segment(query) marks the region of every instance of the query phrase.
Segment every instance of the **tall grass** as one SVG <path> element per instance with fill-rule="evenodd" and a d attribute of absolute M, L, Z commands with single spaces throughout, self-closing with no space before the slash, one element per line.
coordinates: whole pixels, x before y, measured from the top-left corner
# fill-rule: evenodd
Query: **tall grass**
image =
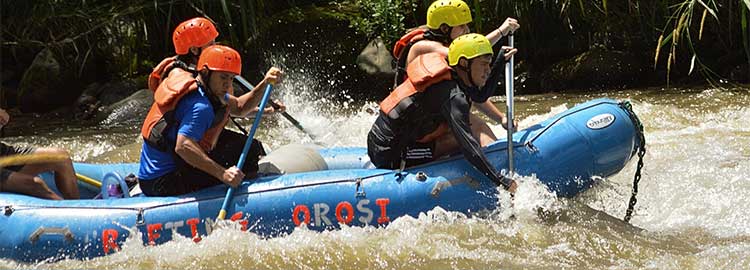
<path fill-rule="evenodd" d="M 303 9 L 313 6 L 349 22 L 352 27 L 368 37 L 380 36 L 389 44 L 398 39 L 405 30 L 425 23 L 425 13 L 432 0 L 298 0 L 294 1 L 250 0 L 142 0 L 121 1 L 101 0 L 40 0 L 34 1 L 2 0 L 2 65 L 29 63 L 34 54 L 43 48 L 51 48 L 57 57 L 81 75 L 92 62 L 105 61 L 108 74 L 115 76 L 130 76 L 147 73 L 156 61 L 172 53 L 171 34 L 174 27 L 183 20 L 197 16 L 204 16 L 214 21 L 219 29 L 219 40 L 247 53 L 249 44 L 267 33 L 290 35 L 294 34 L 268 32 L 279 21 L 276 16 L 298 16 L 300 21 L 305 20 Z M 523 28 L 516 35 L 517 46 L 522 47 L 518 57 L 531 69 L 539 69 L 594 47 L 635 52 L 653 52 L 654 68 L 666 70 L 667 77 L 675 72 L 676 65 L 691 72 L 697 71 L 715 82 L 716 55 L 740 52 L 750 64 L 750 49 L 748 29 L 748 12 L 750 0 L 624 0 L 620 1 L 598 0 L 465 0 L 472 8 L 474 18 L 473 31 L 486 33 L 496 28 L 508 17 L 518 18 Z M 717 39 L 708 56 L 703 55 L 706 39 Z"/>
<path fill-rule="evenodd" d="M 256 37 L 263 27 L 270 27 L 274 22 L 258 23 L 278 12 L 293 8 L 296 4 L 309 5 L 328 1 L 212 0 L 171 0 L 167 1 L 151 0 L 114 1 L 106 0 L 42 0 L 36 1 L 2 0 L 2 65 L 28 65 L 36 52 L 44 48 L 52 49 L 57 59 L 67 67 L 75 69 L 80 76 L 95 59 L 102 59 L 106 64 L 108 75 L 124 77 L 147 73 L 157 60 L 173 53 L 171 38 L 174 27 L 186 19 L 203 15 L 215 22 L 220 32 L 219 40 L 243 51 L 247 41 Z"/>

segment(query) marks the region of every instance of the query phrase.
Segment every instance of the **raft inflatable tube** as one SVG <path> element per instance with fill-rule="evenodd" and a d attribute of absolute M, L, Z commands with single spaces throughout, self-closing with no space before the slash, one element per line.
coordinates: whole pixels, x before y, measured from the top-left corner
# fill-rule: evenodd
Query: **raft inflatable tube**
<path fill-rule="evenodd" d="M 339 228 L 342 223 L 351 226 L 384 226 L 399 217 L 408 215 L 415 217 L 436 207 L 469 214 L 483 210 L 492 210 L 498 207 L 498 193 L 503 192 L 459 155 L 399 171 L 372 168 L 364 148 L 333 148 L 317 150 L 318 157 L 308 151 L 299 156 L 316 161 L 304 169 L 277 168 L 277 173 L 246 181 L 235 192 L 228 209 L 227 219 L 238 223 L 240 229 L 268 237 L 287 234 L 304 224 L 310 229 L 319 231 Z M 211 233 L 228 187 L 220 185 L 186 195 L 171 197 L 146 197 L 142 195 L 127 198 L 51 201 L 18 194 L 0 193 L 0 258 L 24 262 L 66 259 L 87 259 L 117 252 L 126 239 L 134 232 L 140 232 L 143 243 L 154 245 L 170 241 L 174 234 L 198 240 Z M 597 99 L 576 106 L 540 123 L 515 133 L 513 137 L 514 164 L 519 175 L 534 175 L 558 196 L 571 197 L 590 188 L 595 183 L 593 176 L 606 177 L 619 172 L 639 149 L 641 142 L 640 124 L 628 105 L 608 99 Z M 75 163 L 76 172 L 94 179 L 115 178 L 136 172 L 139 164 L 91 164 Z M 484 149 L 490 162 L 499 170 L 507 166 L 507 140 L 501 139 Z M 81 192 L 84 197 L 93 198 L 99 189 L 82 183 Z M 54 186 L 50 174 L 45 179 Z"/>

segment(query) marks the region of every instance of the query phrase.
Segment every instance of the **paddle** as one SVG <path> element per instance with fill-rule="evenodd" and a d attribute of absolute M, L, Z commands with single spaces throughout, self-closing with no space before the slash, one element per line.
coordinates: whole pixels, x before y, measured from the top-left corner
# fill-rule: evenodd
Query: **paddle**
<path fill-rule="evenodd" d="M 298 129 L 310 137 L 315 143 L 320 144 L 318 139 L 314 135 L 303 127 L 299 121 L 286 112 L 281 112 L 282 116 L 285 118 Z M 239 75 L 234 78 L 243 86 L 248 89 L 252 89 L 255 87 L 245 79 Z M 277 111 L 281 106 L 272 101 L 269 101 L 270 105 Z"/>
<path fill-rule="evenodd" d="M 513 143 L 512 136 L 514 132 L 513 119 L 513 105 L 514 75 L 513 71 L 514 61 L 514 56 L 511 56 L 510 60 L 506 63 L 506 71 L 505 75 L 506 81 L 507 112 L 507 138 L 508 160 L 508 174 L 511 176 L 514 170 L 513 147 Z M 514 37 L 512 32 L 508 37 L 509 45 L 510 47 L 514 47 Z"/>
<path fill-rule="evenodd" d="M 237 168 L 241 170 L 244 165 L 246 158 L 253 140 L 253 138 L 258 127 L 264 111 L 262 108 L 265 108 L 272 90 L 272 84 L 268 83 L 263 96 L 260 103 L 259 108 L 260 108 L 257 113 L 252 127 L 249 133 L 245 144 L 242 152 L 240 156 L 237 164 Z M 227 191 L 226 195 L 222 204 L 222 206 L 217 218 L 217 220 L 222 220 L 225 218 L 228 206 L 232 199 L 235 188 L 231 187 Z"/>
<path fill-rule="evenodd" d="M 78 173 L 75 173 L 76 176 L 80 181 L 90 185 L 94 186 L 101 189 L 102 183 L 94 179 Z"/>

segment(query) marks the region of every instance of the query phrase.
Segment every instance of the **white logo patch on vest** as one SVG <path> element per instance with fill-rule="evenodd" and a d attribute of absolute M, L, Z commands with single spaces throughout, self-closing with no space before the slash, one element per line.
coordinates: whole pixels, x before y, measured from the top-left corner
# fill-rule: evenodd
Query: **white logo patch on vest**
<path fill-rule="evenodd" d="M 607 127 L 613 123 L 616 117 L 612 114 L 606 113 L 604 114 L 600 114 L 593 117 L 587 121 L 586 126 L 591 129 L 597 130 L 598 129 L 602 129 Z"/>

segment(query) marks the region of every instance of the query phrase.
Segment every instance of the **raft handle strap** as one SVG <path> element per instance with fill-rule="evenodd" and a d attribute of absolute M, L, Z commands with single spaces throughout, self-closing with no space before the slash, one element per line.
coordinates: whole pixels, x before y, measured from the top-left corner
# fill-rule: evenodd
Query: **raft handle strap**
<path fill-rule="evenodd" d="M 137 209 L 136 220 L 136 224 L 137 226 L 144 225 L 145 223 L 144 214 L 144 210 L 143 208 L 139 208 Z"/>
<path fill-rule="evenodd" d="M 67 242 L 72 242 L 75 237 L 71 230 L 67 227 L 61 228 L 50 228 L 40 227 L 30 235 L 29 240 L 32 244 L 36 243 L 42 235 L 59 235 L 63 236 L 64 240 Z"/>
<path fill-rule="evenodd" d="M 5 216 L 9 216 L 12 215 L 15 210 L 12 205 L 8 205 L 4 207 L 3 211 Z"/>
<path fill-rule="evenodd" d="M 366 193 L 363 186 L 362 182 L 363 178 L 358 178 L 354 181 L 356 181 L 356 190 L 355 197 L 358 198 L 366 198 Z"/>

